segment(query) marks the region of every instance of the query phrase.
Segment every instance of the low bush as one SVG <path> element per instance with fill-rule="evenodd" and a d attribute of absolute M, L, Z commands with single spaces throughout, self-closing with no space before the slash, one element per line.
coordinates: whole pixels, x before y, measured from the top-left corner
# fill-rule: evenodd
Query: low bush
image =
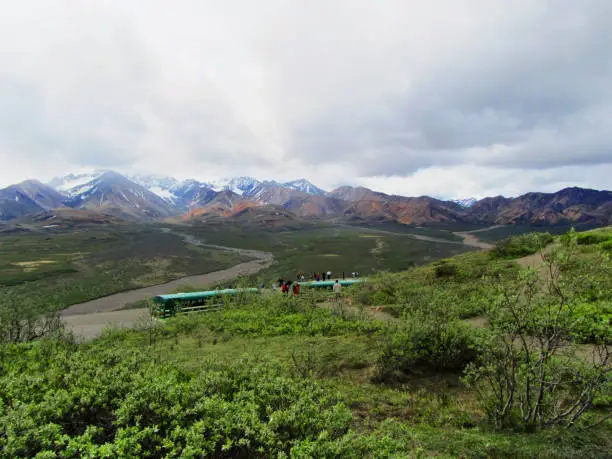
<path fill-rule="evenodd" d="M 443 371 L 460 372 L 471 362 L 476 359 L 480 332 L 461 322 L 440 320 L 431 314 L 414 314 L 406 317 L 406 323 L 400 328 L 391 332 L 387 342 L 378 360 L 378 366 L 376 378 L 376 382 L 393 383 L 401 382 L 407 375 L 431 371 Z"/>
<path fill-rule="evenodd" d="M 603 243 L 612 240 L 612 235 L 608 233 L 602 232 L 587 232 L 583 233 L 576 233 L 576 241 L 578 245 L 593 245 Z"/>
<path fill-rule="evenodd" d="M 434 265 L 434 270 L 435 276 L 439 278 L 444 277 L 454 277 L 457 273 L 457 266 L 451 263 L 446 260 L 442 260 Z"/>
<path fill-rule="evenodd" d="M 490 328 L 489 339 L 480 352 L 477 361 L 467 369 L 465 381 L 479 391 L 483 407 L 489 418 L 498 428 L 511 428 L 522 431 L 532 431 L 556 426 L 566 428 L 589 427 L 606 422 L 609 416 L 592 409 L 596 400 L 612 395 L 612 354 L 609 319 L 605 313 L 605 300 L 597 303 L 597 298 L 609 298 L 610 291 L 606 276 L 611 267 L 607 256 L 590 252 L 589 264 L 575 263 L 574 257 L 578 253 L 575 233 L 571 232 L 560 238 L 560 244 L 547 252 L 544 258 L 546 278 L 544 283 L 538 270 L 526 269 L 514 280 L 499 283 L 497 296 L 488 313 Z M 574 344 L 585 339 L 594 343 L 589 358 Z"/>
<path fill-rule="evenodd" d="M 52 342 L 38 342 L 30 345 L 13 346 L 6 350 L 10 359 L 0 375 L 0 449 L 2 457 L 111 457 L 275 457 L 289 454 L 292 448 L 303 442 L 332 441 L 340 438 L 348 431 L 352 418 L 350 411 L 312 380 L 294 379 L 284 375 L 280 367 L 260 362 L 239 361 L 226 365 L 215 361 L 203 362 L 201 370 L 192 375 L 170 364 L 153 365 L 145 352 L 112 349 L 100 352 L 100 348 L 89 350 Z"/>
<path fill-rule="evenodd" d="M 401 316 L 403 312 L 411 313 L 415 311 L 437 311 L 454 318 L 467 318 L 476 316 L 485 312 L 492 296 L 492 278 L 496 281 L 510 277 L 515 277 L 519 270 L 518 264 L 509 260 L 493 260 L 484 252 L 461 255 L 432 266 L 417 268 L 401 273 L 379 276 L 369 279 L 367 283 L 354 287 L 353 297 L 356 302 L 371 306 L 385 306 L 386 311 L 397 317 Z"/>
<path fill-rule="evenodd" d="M 508 259 L 517 258 L 533 254 L 545 247 L 553 241 L 553 236 L 549 233 L 530 233 L 521 235 L 509 237 L 498 242 L 490 253 L 493 258 L 504 259 Z"/>
<path fill-rule="evenodd" d="M 571 334 L 574 341 L 580 343 L 612 343 L 612 305 L 607 300 L 595 303 L 581 303 L 571 306 L 571 314 L 573 318 L 571 325 Z"/>
<path fill-rule="evenodd" d="M 172 336 L 178 333 L 188 333 L 198 327 L 206 327 L 210 332 L 232 336 L 251 336 L 256 337 L 291 335 L 324 336 L 342 335 L 349 333 L 358 333 L 366 335 L 376 334 L 384 328 L 384 324 L 376 321 L 361 319 L 348 315 L 335 314 L 333 310 L 324 308 L 313 307 L 306 298 L 289 298 L 278 295 L 268 297 L 252 298 L 253 303 L 246 305 L 230 305 L 222 311 L 195 316 L 180 316 L 167 320 L 163 331 L 167 336 Z"/>
<path fill-rule="evenodd" d="M 612 240 L 606 240 L 608 241 L 601 242 L 599 245 L 600 248 L 604 251 L 608 252 L 612 252 Z"/>

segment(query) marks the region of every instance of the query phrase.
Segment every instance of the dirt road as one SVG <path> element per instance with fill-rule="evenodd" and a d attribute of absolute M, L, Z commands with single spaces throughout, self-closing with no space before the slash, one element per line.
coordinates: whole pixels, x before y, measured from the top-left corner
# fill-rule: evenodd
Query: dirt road
<path fill-rule="evenodd" d="M 366 231 L 374 233 L 385 234 L 396 236 L 406 237 L 414 239 L 423 241 L 440 243 L 458 245 L 465 244 L 461 241 L 456 241 L 439 238 L 411 233 L 394 232 L 392 231 L 382 229 L 363 227 L 359 227 L 360 230 L 365 232 Z M 341 225 L 344 227 L 353 229 L 356 227 L 349 225 Z"/>
<path fill-rule="evenodd" d="M 100 336 L 106 327 L 127 327 L 131 328 L 140 323 L 144 324 L 151 319 L 150 313 L 148 309 L 133 309 L 128 310 L 87 314 L 72 315 L 63 317 L 65 327 L 73 332 L 75 336 L 79 341 L 84 340 L 94 339 Z"/>
<path fill-rule="evenodd" d="M 269 262 L 273 262 L 273 255 L 270 253 L 261 251 L 246 249 L 230 247 L 214 244 L 205 243 L 191 235 L 173 231 L 168 228 L 161 228 L 161 231 L 165 233 L 172 233 L 180 237 L 182 237 L 185 243 L 202 247 L 206 247 L 226 251 L 253 258 L 260 261 Z"/>
<path fill-rule="evenodd" d="M 470 231 L 462 232 L 454 232 L 453 234 L 457 235 L 463 239 L 462 243 L 465 245 L 482 249 L 490 249 L 494 247 L 493 245 L 482 241 L 474 234 L 476 233 L 483 232 L 498 228 L 503 225 L 495 225 L 490 227 Z"/>
<path fill-rule="evenodd" d="M 453 234 L 463 239 L 460 241 L 456 241 L 410 233 L 403 233 L 373 228 L 362 227 L 361 230 L 385 234 L 389 234 L 395 236 L 403 236 L 423 241 L 447 244 L 462 245 L 483 249 L 491 249 L 493 245 L 480 240 L 473 234 L 488 231 L 502 226 L 504 225 L 494 225 L 494 226 L 463 232 L 453 232 Z M 343 226 L 353 228 L 349 225 L 345 225 Z"/>

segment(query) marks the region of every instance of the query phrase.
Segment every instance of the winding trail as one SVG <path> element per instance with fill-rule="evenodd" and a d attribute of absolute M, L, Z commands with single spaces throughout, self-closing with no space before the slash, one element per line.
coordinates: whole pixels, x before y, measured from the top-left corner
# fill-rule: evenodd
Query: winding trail
<path fill-rule="evenodd" d="M 382 229 L 365 227 L 357 227 L 349 225 L 338 225 L 340 226 L 353 229 L 357 228 L 362 231 L 366 231 L 374 233 L 386 234 L 394 236 L 407 237 L 413 239 L 430 242 L 434 242 L 439 243 L 457 245 L 467 245 L 460 241 L 456 241 L 439 238 L 411 233 L 396 232 Z"/>
<path fill-rule="evenodd" d="M 167 228 L 161 228 L 162 232 L 175 234 L 182 237 L 185 243 L 201 247 L 211 248 L 226 251 L 253 258 L 262 262 L 271 262 L 275 259 L 272 254 L 267 252 L 223 246 L 214 244 L 208 244 L 203 242 L 191 235 L 177 232 L 174 232 Z"/>
<path fill-rule="evenodd" d="M 480 240 L 475 234 L 476 233 L 488 231 L 502 226 L 504 225 L 496 225 L 488 227 L 464 232 L 454 232 L 453 234 L 462 238 L 463 239 L 462 243 L 467 246 L 483 249 L 487 250 L 493 248 L 493 245 Z"/>
<path fill-rule="evenodd" d="M 452 232 L 453 235 L 460 237 L 463 241 L 456 241 L 427 236 L 411 233 L 407 233 L 395 232 L 381 229 L 364 227 L 359 227 L 359 229 L 372 232 L 397 236 L 402 236 L 423 241 L 466 246 L 487 250 L 493 248 L 493 245 L 480 240 L 474 233 L 484 232 L 504 226 L 502 225 L 495 225 L 493 226 L 462 232 Z M 343 225 L 344 227 L 351 228 L 356 228 L 349 225 Z"/>

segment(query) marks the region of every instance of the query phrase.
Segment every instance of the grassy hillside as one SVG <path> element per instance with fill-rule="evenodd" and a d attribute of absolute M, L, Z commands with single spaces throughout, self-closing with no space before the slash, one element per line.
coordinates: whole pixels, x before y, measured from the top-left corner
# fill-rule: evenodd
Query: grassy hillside
<path fill-rule="evenodd" d="M 508 225 L 498 226 L 486 231 L 478 231 L 478 238 L 486 242 L 494 242 L 513 236 L 535 232 L 547 232 L 554 235 L 564 234 L 573 227 L 578 231 L 585 231 L 595 228 L 591 225 L 585 224 L 569 224 L 540 226 L 528 224 L 517 224 L 513 225 Z"/>
<path fill-rule="evenodd" d="M 434 264 L 376 277 L 361 288 L 348 290 L 337 304 L 323 293 L 293 299 L 269 294 L 247 298 L 217 313 L 173 318 L 163 322 L 143 322 L 139 330 L 109 330 L 100 340 L 78 345 L 66 337 L 4 346 L 0 377 L 0 449 L 4 456 L 77 457 L 562 457 L 608 457 L 612 446 L 610 410 L 612 399 L 610 372 L 612 264 L 608 255 L 612 231 L 603 230 L 582 234 L 571 234 L 551 240 L 527 236 L 501 244 L 498 251 L 463 254 Z M 534 240 L 547 245 L 542 253 L 512 258 L 510 252 L 518 248 L 521 255 L 534 250 Z M 525 397 L 524 384 L 533 390 L 543 386 L 541 398 Z M 585 410 L 574 421 L 574 403 Z M 513 388 L 515 399 L 505 398 Z"/>

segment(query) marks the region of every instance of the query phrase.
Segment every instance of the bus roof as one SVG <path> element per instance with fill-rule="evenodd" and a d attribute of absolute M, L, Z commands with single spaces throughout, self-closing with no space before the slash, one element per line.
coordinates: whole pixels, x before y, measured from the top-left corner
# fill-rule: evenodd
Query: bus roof
<path fill-rule="evenodd" d="M 153 300 L 158 303 L 164 303 L 175 300 L 186 300 L 184 301 L 203 299 L 218 296 L 227 295 L 231 295 L 243 292 L 255 293 L 258 292 L 258 288 L 246 288 L 244 289 L 229 289 L 205 291 L 162 295 L 155 296 Z"/>
<path fill-rule="evenodd" d="M 330 280 L 328 281 L 322 281 L 300 282 L 300 286 L 309 287 L 315 288 L 320 287 L 331 287 L 335 284 L 335 280 Z M 348 286 L 359 283 L 364 281 L 361 279 L 346 279 L 342 280 L 338 280 L 338 283 L 343 286 Z"/>

